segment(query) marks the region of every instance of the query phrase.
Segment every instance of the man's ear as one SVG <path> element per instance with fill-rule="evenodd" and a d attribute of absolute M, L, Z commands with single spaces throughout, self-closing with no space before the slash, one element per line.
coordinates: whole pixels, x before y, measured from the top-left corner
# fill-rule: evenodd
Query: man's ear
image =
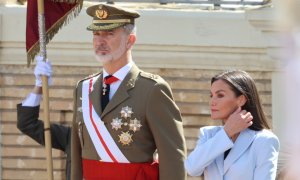
<path fill-rule="evenodd" d="M 127 44 L 127 48 L 129 49 L 133 46 L 136 41 L 136 35 L 132 34 L 130 34 L 128 40 Z"/>
<path fill-rule="evenodd" d="M 241 107 L 247 102 L 247 97 L 246 99 L 245 95 L 240 95 L 238 98 L 238 106 Z"/>

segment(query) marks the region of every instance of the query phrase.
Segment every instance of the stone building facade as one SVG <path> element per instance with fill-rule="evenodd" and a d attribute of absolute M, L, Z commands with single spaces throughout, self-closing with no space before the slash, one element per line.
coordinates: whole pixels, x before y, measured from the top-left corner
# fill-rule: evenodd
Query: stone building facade
<path fill-rule="evenodd" d="M 189 152 L 194 148 L 198 135 L 199 127 L 207 125 L 218 125 L 222 122 L 210 120 L 210 112 L 208 103 L 209 99 L 210 78 L 218 72 L 228 69 L 240 69 L 248 71 L 256 81 L 266 114 L 273 123 L 274 132 L 280 125 L 278 112 L 273 111 L 281 105 L 274 101 L 274 93 L 280 93 L 277 75 L 280 71 L 280 62 L 278 57 L 277 50 L 280 46 L 276 40 L 276 34 L 273 30 L 273 23 L 272 19 L 273 9 L 269 7 L 253 10 L 225 11 L 215 11 L 203 10 L 193 7 L 162 6 L 137 6 L 142 16 L 137 22 L 138 41 L 133 50 L 133 58 L 137 65 L 146 71 L 159 74 L 167 80 L 173 90 L 175 99 L 182 113 L 186 140 Z M 34 81 L 33 71 L 34 65 L 26 68 L 25 36 L 26 6 L 16 6 L 10 7 L 0 6 L 0 131 L 1 145 L 0 149 L 1 155 L 0 159 L 1 165 L 0 176 L 2 180 L 23 179 L 40 179 L 46 177 L 46 170 L 45 149 L 28 137 L 22 134 L 16 127 L 16 104 L 20 103 L 33 87 Z M 53 85 L 50 89 L 50 121 L 70 125 L 72 118 L 72 104 L 73 90 L 77 81 L 100 70 L 92 54 L 92 35 L 84 29 L 91 22 L 83 9 L 80 15 L 58 33 L 48 46 L 48 57 L 53 63 Z M 65 179 L 64 169 L 65 165 L 63 153 L 57 150 L 53 150 L 54 179 Z M 189 177 L 189 180 L 202 179 Z"/>

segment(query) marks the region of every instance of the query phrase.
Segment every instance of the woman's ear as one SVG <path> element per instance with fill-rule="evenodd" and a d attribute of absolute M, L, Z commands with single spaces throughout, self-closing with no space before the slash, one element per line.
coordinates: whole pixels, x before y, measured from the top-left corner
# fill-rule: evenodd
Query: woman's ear
<path fill-rule="evenodd" d="M 244 106 L 244 105 L 247 101 L 247 97 L 246 99 L 245 95 L 240 95 L 238 98 L 238 106 L 240 107 Z"/>

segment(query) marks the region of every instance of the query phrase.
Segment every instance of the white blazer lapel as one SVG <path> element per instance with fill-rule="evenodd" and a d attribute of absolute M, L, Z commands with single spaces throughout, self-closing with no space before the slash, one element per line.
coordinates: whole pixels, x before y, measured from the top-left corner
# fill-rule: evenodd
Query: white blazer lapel
<path fill-rule="evenodd" d="M 221 177 L 223 177 L 224 171 L 224 155 L 221 155 L 216 158 L 216 162 L 219 173 L 217 174 L 220 174 Z"/>
<path fill-rule="evenodd" d="M 225 174 L 233 163 L 246 151 L 253 141 L 255 137 L 256 131 L 250 130 L 251 129 L 247 129 L 243 131 L 242 131 L 236 140 L 233 147 L 227 157 L 224 162 L 224 174 Z"/>

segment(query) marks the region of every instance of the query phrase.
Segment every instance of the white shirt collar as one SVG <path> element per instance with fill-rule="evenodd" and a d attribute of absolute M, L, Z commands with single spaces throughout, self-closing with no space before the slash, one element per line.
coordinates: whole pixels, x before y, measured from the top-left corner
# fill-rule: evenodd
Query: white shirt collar
<path fill-rule="evenodd" d="M 114 76 L 120 80 L 120 81 L 124 81 L 123 80 L 128 73 L 132 67 L 134 63 L 132 62 L 134 61 L 129 61 L 129 63 L 128 63 L 120 69 L 113 74 L 113 76 Z M 105 70 L 104 68 L 103 71 L 103 78 L 109 75 Z"/>

